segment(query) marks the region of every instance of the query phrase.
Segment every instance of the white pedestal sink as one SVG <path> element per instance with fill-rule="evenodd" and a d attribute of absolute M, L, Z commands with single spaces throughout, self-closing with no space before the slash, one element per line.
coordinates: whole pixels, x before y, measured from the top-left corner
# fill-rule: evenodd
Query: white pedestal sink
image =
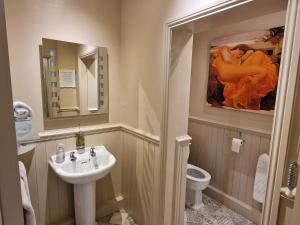
<path fill-rule="evenodd" d="M 49 161 L 50 165 L 54 171 L 60 178 L 69 183 L 74 184 L 74 195 L 75 209 L 76 225 L 96 225 L 96 204 L 95 191 L 96 181 L 102 178 L 108 174 L 112 169 L 115 164 L 116 160 L 114 156 L 109 152 L 108 152 L 104 146 L 98 146 L 94 147 L 95 157 L 91 156 L 90 151 L 91 148 L 86 148 L 84 154 L 79 154 L 75 151 L 66 152 L 65 157 L 65 161 L 62 163 L 56 163 L 56 155 L 53 155 Z M 76 160 L 71 161 L 70 155 L 71 152 L 75 152 L 74 156 L 76 157 Z"/>

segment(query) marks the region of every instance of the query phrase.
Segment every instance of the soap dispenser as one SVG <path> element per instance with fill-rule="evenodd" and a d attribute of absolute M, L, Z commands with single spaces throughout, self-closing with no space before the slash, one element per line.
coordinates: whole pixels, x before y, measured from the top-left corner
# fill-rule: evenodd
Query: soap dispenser
<path fill-rule="evenodd" d="M 63 163 L 65 160 L 65 155 L 64 146 L 61 142 L 60 144 L 58 144 L 56 155 L 56 163 Z"/>
<path fill-rule="evenodd" d="M 85 139 L 84 135 L 80 130 L 76 135 L 76 145 L 77 153 L 81 154 L 85 152 Z"/>

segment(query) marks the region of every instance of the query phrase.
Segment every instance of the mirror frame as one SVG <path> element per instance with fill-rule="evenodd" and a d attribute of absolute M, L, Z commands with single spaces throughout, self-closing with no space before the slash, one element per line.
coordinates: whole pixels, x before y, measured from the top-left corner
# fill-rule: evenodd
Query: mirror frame
<path fill-rule="evenodd" d="M 91 55 L 96 54 L 99 60 L 97 68 L 97 75 L 99 80 L 98 83 L 99 87 L 98 91 L 99 105 L 99 109 L 96 111 L 90 110 L 86 110 L 90 113 L 80 115 L 81 102 L 80 95 L 80 90 L 79 75 L 78 68 L 76 68 L 76 81 L 78 90 L 77 97 L 79 109 L 78 108 L 79 114 L 77 115 L 72 115 L 52 117 L 49 114 L 47 86 L 47 81 L 45 78 L 43 58 L 43 44 L 39 45 L 40 69 L 40 73 L 42 93 L 42 97 L 43 113 L 44 121 L 51 121 L 70 118 L 71 119 L 92 117 L 96 117 L 102 115 L 109 115 L 109 60 L 108 49 L 104 47 L 95 47 L 98 48 L 86 54 L 83 54 L 78 56 L 80 59 L 91 56 Z M 42 38 L 42 40 L 49 40 L 65 42 L 80 45 L 89 45 L 87 44 L 81 44 L 81 43 L 65 41 L 47 38 Z"/>

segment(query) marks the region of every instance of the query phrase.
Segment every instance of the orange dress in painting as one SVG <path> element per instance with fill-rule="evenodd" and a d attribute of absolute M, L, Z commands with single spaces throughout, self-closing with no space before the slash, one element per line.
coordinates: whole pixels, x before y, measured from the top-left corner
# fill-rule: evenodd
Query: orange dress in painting
<path fill-rule="evenodd" d="M 225 99 L 223 103 L 225 106 L 243 109 L 248 109 L 259 110 L 261 98 L 267 95 L 271 91 L 275 89 L 277 82 L 277 70 L 275 65 L 267 55 L 261 51 L 254 51 L 250 54 L 248 54 L 247 58 L 243 60 L 241 56 L 235 55 L 230 48 L 226 46 L 222 46 L 217 49 L 214 55 L 213 66 L 217 71 L 218 75 L 217 78 L 224 86 L 223 95 Z"/>

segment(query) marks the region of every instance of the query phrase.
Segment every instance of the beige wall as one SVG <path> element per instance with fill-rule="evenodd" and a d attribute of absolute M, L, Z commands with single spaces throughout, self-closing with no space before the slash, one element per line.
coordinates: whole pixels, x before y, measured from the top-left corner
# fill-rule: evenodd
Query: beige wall
<path fill-rule="evenodd" d="M 142 0 L 122 0 L 122 11 L 120 0 L 107 1 L 103 0 L 90 0 L 84 1 L 78 0 L 46 1 L 30 0 L 26 1 L 6 0 L 6 7 L 10 59 L 14 100 L 26 101 L 35 111 L 34 115 L 38 130 L 43 130 L 43 121 L 39 57 L 38 46 L 41 42 L 42 37 L 107 47 L 109 52 L 109 74 L 110 78 L 109 91 L 109 100 L 110 121 L 115 122 L 120 120 L 128 124 L 156 134 L 160 134 L 160 129 L 162 102 L 162 85 L 164 54 L 164 26 L 167 21 L 185 15 L 214 2 L 223 2 L 227 0 L 189 1 L 189 5 L 183 0 L 156 0 L 152 1 Z M 30 88 L 24 88 L 23 84 L 28 80 L 32 82 Z M 118 65 L 121 58 L 123 67 L 121 73 Z M 122 55 L 120 55 L 120 46 L 122 42 Z M 122 20 L 122 30 L 120 25 Z"/>
<path fill-rule="evenodd" d="M 225 1 L 211 0 L 204 1 L 192 0 L 188 1 L 182 0 L 150 0 L 123 0 L 122 5 L 122 53 L 121 53 L 123 85 L 124 91 L 123 98 L 121 102 L 122 106 L 122 121 L 139 128 L 156 134 L 160 134 L 160 126 L 162 110 L 162 87 L 164 68 L 165 55 L 164 48 L 165 35 L 164 30 L 165 23 L 170 21 L 175 18 L 185 15 L 213 2 L 223 2 Z"/>
<path fill-rule="evenodd" d="M 190 116 L 194 116 L 219 122 L 228 123 L 234 126 L 239 126 L 256 129 L 271 131 L 272 126 L 273 116 L 254 113 L 242 112 L 211 107 L 206 105 L 206 97 L 208 74 L 208 55 L 210 41 L 217 37 L 233 34 L 269 28 L 284 25 L 285 21 L 285 11 L 279 12 L 256 18 L 237 22 L 229 25 L 221 26 L 211 29 L 207 27 L 205 28 L 209 30 L 195 35 L 193 54 L 192 76 L 190 102 Z"/>
<path fill-rule="evenodd" d="M 39 131 L 43 130 L 42 96 L 40 75 L 39 46 L 42 42 L 42 37 L 98 46 L 104 46 L 108 48 L 109 60 L 110 94 L 109 92 L 110 106 L 110 110 L 109 121 L 114 122 L 119 122 L 119 105 L 120 75 L 119 70 L 120 48 L 120 23 L 121 7 L 120 0 L 88 0 L 84 1 L 80 0 L 63 0 L 59 1 L 45 0 L 41 1 L 37 0 L 17 1 L 19 0 L 6 0 L 5 5 L 7 24 L 8 39 L 10 63 L 13 93 L 14 100 L 20 100 L 29 104 L 34 109 L 34 121 Z"/>

